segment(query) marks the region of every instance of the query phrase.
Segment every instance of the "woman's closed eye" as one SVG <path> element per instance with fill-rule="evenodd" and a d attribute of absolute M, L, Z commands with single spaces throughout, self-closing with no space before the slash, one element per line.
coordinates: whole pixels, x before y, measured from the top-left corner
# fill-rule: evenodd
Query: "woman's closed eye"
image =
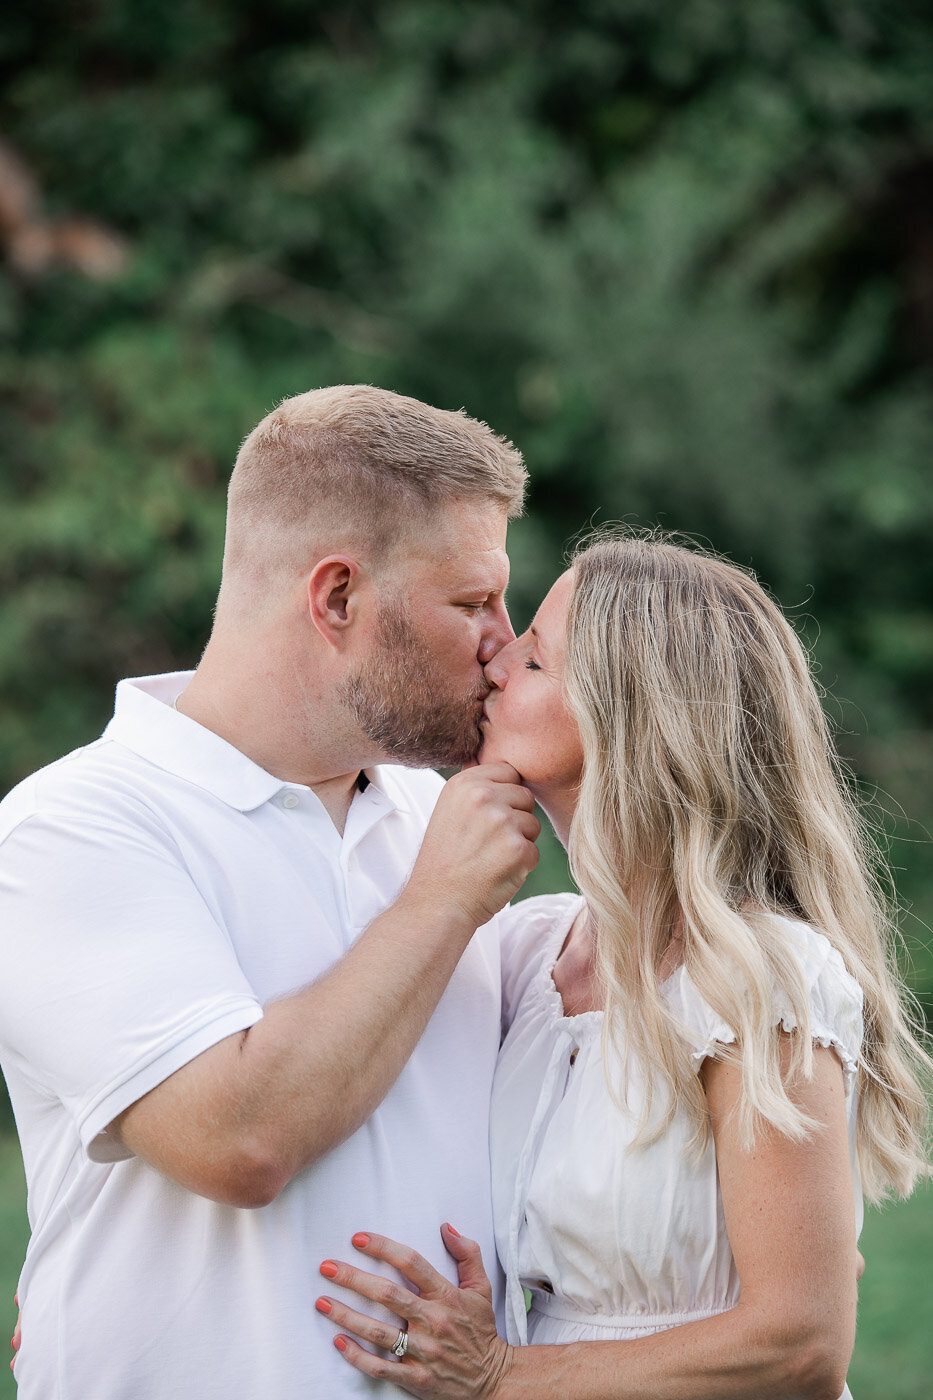
<path fill-rule="evenodd" d="M 525 662 L 526 669 L 537 671 L 541 669 L 538 663 L 532 658 L 528 658 Z"/>

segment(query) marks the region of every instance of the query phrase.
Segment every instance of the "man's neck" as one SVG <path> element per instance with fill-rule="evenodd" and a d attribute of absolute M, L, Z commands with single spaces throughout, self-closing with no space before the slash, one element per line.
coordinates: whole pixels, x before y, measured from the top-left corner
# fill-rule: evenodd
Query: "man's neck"
<path fill-rule="evenodd" d="M 309 785 L 325 809 L 341 837 L 343 836 L 350 807 L 355 796 L 359 789 L 359 773 L 353 776 L 348 786 L 344 777 L 313 785 Z"/>
<path fill-rule="evenodd" d="M 272 775 L 286 782 L 310 787 L 342 835 L 363 767 L 378 760 L 379 754 L 359 751 L 359 737 L 347 731 L 343 716 L 333 715 L 329 695 L 316 696 L 308 687 L 301 687 L 300 703 L 282 684 L 283 668 L 237 659 L 234 664 L 225 664 L 219 648 L 209 648 L 192 679 L 175 703 L 177 710 L 218 735 Z"/>

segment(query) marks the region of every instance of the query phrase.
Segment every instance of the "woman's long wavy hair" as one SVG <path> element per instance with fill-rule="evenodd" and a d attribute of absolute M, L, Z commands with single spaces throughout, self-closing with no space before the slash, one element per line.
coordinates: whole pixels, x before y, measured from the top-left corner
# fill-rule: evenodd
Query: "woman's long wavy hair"
<path fill-rule="evenodd" d="M 890 1189 L 906 1195 L 927 1167 L 923 1137 L 928 1108 L 922 1087 L 932 1063 L 910 1031 L 915 1023 L 893 959 L 893 930 L 877 875 L 879 854 L 850 794 L 802 646 L 793 629 L 755 580 L 737 567 L 659 536 L 614 535 L 588 544 L 576 553 L 568 624 L 566 698 L 581 732 L 585 766 L 570 835 L 571 868 L 595 919 L 598 968 L 607 990 L 606 1053 L 611 1042 L 655 1066 L 671 1090 L 665 1118 L 648 1132 L 649 1100 L 638 1141 L 650 1141 L 668 1125 L 676 1102 L 685 1103 L 696 1125 L 695 1146 L 701 1150 L 709 1133 L 705 1098 L 681 1030 L 660 992 L 662 968 L 676 934 L 686 972 L 709 1005 L 736 1032 L 736 1043 L 716 1052 L 741 1066 L 743 1089 L 739 1123 L 748 1144 L 765 1123 L 796 1139 L 813 1127 L 787 1095 L 772 1007 L 773 984 L 786 988 L 800 1032 L 791 1036 L 788 1081 L 813 1073 L 807 992 L 795 957 L 771 912 L 803 920 L 825 934 L 864 993 L 865 1036 L 859 1074 L 858 1149 L 865 1196 L 875 1200 Z"/>

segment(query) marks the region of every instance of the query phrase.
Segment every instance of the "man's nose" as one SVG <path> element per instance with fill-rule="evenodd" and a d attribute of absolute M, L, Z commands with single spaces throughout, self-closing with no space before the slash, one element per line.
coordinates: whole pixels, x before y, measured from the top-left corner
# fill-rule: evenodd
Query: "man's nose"
<path fill-rule="evenodd" d="M 478 651 L 478 659 L 484 667 L 507 645 L 516 638 L 504 603 L 498 605 L 493 613 L 491 613 L 489 626 L 485 629 Z"/>

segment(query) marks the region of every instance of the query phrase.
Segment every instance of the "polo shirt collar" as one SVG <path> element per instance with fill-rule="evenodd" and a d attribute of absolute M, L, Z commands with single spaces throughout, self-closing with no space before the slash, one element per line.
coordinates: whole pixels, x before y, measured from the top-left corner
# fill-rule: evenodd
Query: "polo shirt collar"
<path fill-rule="evenodd" d="M 389 808 L 405 813 L 411 810 L 408 795 L 401 776 L 406 770 L 398 765 L 379 765 L 366 768 L 363 772 L 368 784 L 362 794 L 364 798 L 370 794 L 373 799 L 382 798 Z"/>
<path fill-rule="evenodd" d="M 172 708 L 172 702 L 191 680 L 193 672 L 179 672 L 164 675 L 121 680 L 116 688 L 115 713 L 104 733 L 104 737 L 118 742 L 156 766 L 208 791 L 228 805 L 245 812 L 258 807 L 275 795 L 286 784 L 263 769 L 219 736 Z"/>
<path fill-rule="evenodd" d="M 302 786 L 274 777 L 217 734 L 172 708 L 172 703 L 194 676 L 192 670 L 153 676 L 121 680 L 117 685 L 114 715 L 104 732 L 104 737 L 119 743 L 156 766 L 207 791 L 236 810 L 248 812 L 264 804 L 284 788 Z M 407 809 L 401 784 L 395 781 L 390 769 L 375 767 L 367 769 L 369 802 L 385 811 Z"/>

